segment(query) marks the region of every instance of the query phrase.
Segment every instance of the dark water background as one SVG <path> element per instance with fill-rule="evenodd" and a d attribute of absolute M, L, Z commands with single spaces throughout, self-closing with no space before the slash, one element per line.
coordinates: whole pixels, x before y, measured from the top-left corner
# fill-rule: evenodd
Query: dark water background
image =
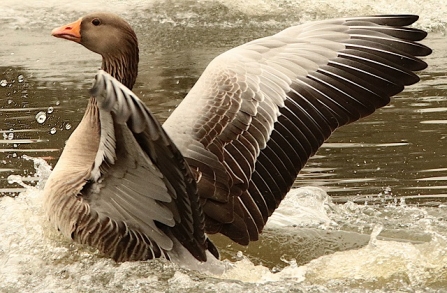
<path fill-rule="evenodd" d="M 392 100 L 391 104 L 373 115 L 356 123 L 339 129 L 307 164 L 296 181 L 296 186 L 312 185 L 322 187 L 340 201 L 374 199 L 379 195 L 417 198 L 426 201 L 442 201 L 446 193 L 447 151 L 444 146 L 446 140 L 447 84 L 445 73 L 447 69 L 447 44 L 444 34 L 434 31 L 423 43 L 434 49 L 434 54 L 424 59 L 430 66 L 420 74 L 421 82 L 408 88 Z M 10 29 L 5 28 L 0 36 L 2 47 L 0 51 L 0 127 L 0 192 L 4 195 L 11 195 L 19 186 L 7 183 L 9 174 L 32 175 L 35 170 L 30 162 L 22 159 L 22 155 L 44 157 L 51 165 L 55 164 L 66 140 L 81 118 L 87 101 L 87 92 L 96 69 L 100 64 L 100 57 L 77 44 L 53 38 L 49 35 L 50 25 L 44 22 L 45 29 L 38 29 L 33 26 Z M 163 121 L 188 92 L 210 60 L 223 51 L 255 38 L 275 33 L 293 22 L 290 16 L 283 22 L 278 21 L 277 16 L 261 15 L 257 21 L 241 13 L 232 12 L 223 6 L 215 5 L 203 10 L 201 16 L 185 18 L 169 16 L 166 7 L 156 7 L 145 15 L 128 19 L 136 29 L 140 42 L 141 54 L 140 73 L 135 90 L 153 112 Z M 71 17 L 48 17 L 55 26 L 77 19 L 78 15 Z M 194 14 L 199 8 L 189 7 L 184 13 Z M 37 123 L 37 114 L 42 120 L 43 112 L 46 117 L 44 123 Z M 164 14 L 165 19 L 159 19 Z"/>

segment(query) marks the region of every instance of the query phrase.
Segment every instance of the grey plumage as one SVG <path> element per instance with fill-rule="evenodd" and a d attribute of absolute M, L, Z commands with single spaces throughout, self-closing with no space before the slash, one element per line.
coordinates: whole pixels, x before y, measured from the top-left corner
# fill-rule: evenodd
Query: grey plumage
<path fill-rule="evenodd" d="M 299 171 L 335 129 L 368 115 L 389 103 L 390 97 L 402 91 L 405 86 L 418 82 L 419 78 L 413 71 L 425 69 L 426 63 L 417 57 L 430 54 L 431 50 L 418 42 L 426 36 L 425 32 L 408 26 L 417 20 L 417 16 L 406 15 L 347 18 L 313 22 L 289 28 L 275 35 L 253 41 L 223 53 L 211 62 L 195 85 L 162 127 L 146 107 L 122 82 L 131 88 L 136 75 L 135 65 L 129 64 L 129 77 L 99 71 L 86 113 L 79 127 L 73 134 L 46 187 L 48 214 L 64 234 L 82 243 L 87 243 L 118 260 L 144 259 L 163 256 L 169 257 L 184 246 L 197 260 L 205 261 L 207 250 L 217 257 L 217 251 L 204 233 L 222 233 L 244 246 L 258 237 L 267 220 L 290 189 Z M 91 41 L 84 43 L 80 39 L 81 44 L 101 54 L 101 50 Z M 93 15 L 84 18 L 89 20 L 102 17 L 112 22 L 117 16 Z M 107 71 L 107 61 L 110 56 L 103 54 L 103 68 Z M 126 56 L 123 62 L 137 62 L 138 58 Z M 136 50 L 124 50 L 134 55 Z M 62 184 L 61 178 L 71 178 Z M 89 36 L 100 35 L 88 31 Z M 75 167 L 66 165 L 76 162 Z"/>

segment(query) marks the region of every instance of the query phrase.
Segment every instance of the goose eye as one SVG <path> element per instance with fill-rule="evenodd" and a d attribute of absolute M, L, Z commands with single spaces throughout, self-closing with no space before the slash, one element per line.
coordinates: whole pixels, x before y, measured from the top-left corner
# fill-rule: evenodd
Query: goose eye
<path fill-rule="evenodd" d="M 97 26 L 101 24 L 101 21 L 98 19 L 96 18 L 92 20 L 92 24 L 95 26 Z"/>

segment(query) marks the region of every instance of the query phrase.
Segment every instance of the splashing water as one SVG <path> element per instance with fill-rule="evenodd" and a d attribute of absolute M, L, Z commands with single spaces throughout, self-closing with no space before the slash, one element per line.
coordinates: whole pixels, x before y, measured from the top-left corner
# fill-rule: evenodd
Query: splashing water
<path fill-rule="evenodd" d="M 230 244 L 218 245 L 221 251 L 228 249 L 225 258 L 233 260 L 227 271 L 220 276 L 185 270 L 169 262 L 159 261 L 117 263 L 102 257 L 93 249 L 78 245 L 62 237 L 48 223 L 42 210 L 42 188 L 51 171 L 45 160 L 35 162 L 37 182 L 30 185 L 26 177 L 12 176 L 7 179 L 24 187 L 26 191 L 15 198 L 7 197 L 0 198 L 0 292 L 236 292 L 363 292 L 418 291 L 431 292 L 442 291 L 447 287 L 446 258 L 447 239 L 446 206 L 435 208 L 414 206 L 397 202 L 387 205 L 382 201 L 378 206 L 349 203 L 335 206 L 324 191 L 318 188 L 296 189 L 283 203 L 271 218 L 259 240 L 249 246 L 257 251 L 238 252 L 239 247 Z M 154 1 L 144 4 L 140 1 L 114 1 L 111 9 L 125 16 L 132 15 L 133 11 L 123 12 L 123 7 L 132 7 L 153 21 L 172 21 L 173 25 L 183 24 L 203 26 L 203 24 L 233 27 L 250 25 L 283 27 L 290 23 L 330 17 L 384 13 L 418 13 L 422 17 L 416 25 L 434 31 L 445 31 L 445 9 L 438 9 L 440 1 L 413 1 L 377 2 L 355 0 L 341 1 L 310 1 L 270 0 L 240 1 L 228 0 L 175 3 L 176 9 L 165 10 L 159 9 L 147 9 Z M 51 1 L 24 4 L 18 1 L 6 0 L 0 13 L 5 21 L 0 23 L 2 27 L 26 28 L 45 27 L 49 29 L 66 21 L 73 15 L 80 15 L 92 9 L 91 4 L 100 9 L 107 2 L 100 0 L 93 4 L 82 1 L 76 4 Z M 190 4 L 206 7 L 198 13 L 191 13 Z M 288 244 L 288 251 L 301 251 L 300 255 L 284 255 Z M 0 80 L 0 87 L 8 87 L 9 78 Z M 42 61 L 26 65 L 42 69 Z M 141 27 L 147 23 L 136 17 L 135 22 Z M 276 265 L 273 270 L 267 264 L 272 258 Z M 42 125 L 47 119 L 49 107 L 44 113 Z M 386 186 L 381 198 L 388 196 Z M 72 125 L 67 123 L 64 129 L 69 129 Z M 166 1 L 167 5 L 173 5 L 173 1 Z M 220 16 L 219 11 L 224 11 L 224 17 Z M 10 99 L 6 102 L 12 104 L 14 100 Z"/>
<path fill-rule="evenodd" d="M 278 272 L 260 264 L 256 265 L 250 260 L 251 255 L 234 251 L 236 261 L 230 262 L 226 259 L 227 269 L 222 276 L 181 269 L 174 264 L 162 260 L 120 263 L 101 257 L 96 250 L 75 243 L 62 237 L 47 221 L 42 210 L 42 191 L 45 181 L 51 173 L 51 168 L 44 160 L 23 156 L 27 160 L 33 160 L 39 181 L 33 186 L 25 183 L 20 176 L 9 176 L 9 180 L 25 187 L 26 191 L 15 198 L 5 197 L 0 199 L 0 230 L 2 234 L 0 241 L 0 291 L 5 292 L 166 292 L 284 292 L 298 290 L 318 292 L 337 291 L 356 291 L 373 290 L 377 292 L 393 290 L 404 290 L 411 291 L 415 288 L 423 288 L 428 291 L 443 287 L 447 282 L 444 265 L 447 261 L 447 239 L 441 231 L 447 228 L 438 214 L 441 210 L 395 205 L 390 205 L 384 209 L 366 205 L 357 205 L 351 202 L 343 205 L 334 205 L 326 193 L 318 188 L 301 188 L 293 191 L 288 199 L 283 202 L 269 224 L 266 233 L 275 233 L 279 239 L 285 234 L 305 235 L 300 231 L 308 232 L 312 229 L 322 237 L 332 231 L 337 232 L 341 228 L 358 237 L 366 237 L 363 247 L 344 251 L 337 251 L 318 257 L 303 265 L 298 265 L 296 259 L 278 258 L 287 265 Z M 412 225 L 413 235 L 400 234 L 396 227 L 403 224 Z M 285 243 L 278 239 L 271 249 L 280 250 Z M 359 230 L 365 230 L 369 234 L 359 234 Z M 314 238 L 309 246 L 317 244 Z M 301 216 L 290 220 L 294 214 Z"/>

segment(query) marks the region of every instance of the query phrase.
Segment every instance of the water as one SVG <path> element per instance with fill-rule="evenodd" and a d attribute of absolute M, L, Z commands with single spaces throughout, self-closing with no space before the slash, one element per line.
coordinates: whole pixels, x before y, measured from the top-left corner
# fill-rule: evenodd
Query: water
<path fill-rule="evenodd" d="M 401 291 L 405 292 L 442 290 L 447 287 L 446 258 L 446 149 L 447 78 L 446 8 L 442 1 L 366 1 L 358 0 L 336 1 L 257 0 L 246 3 L 242 1 L 113 1 L 77 2 L 38 1 L 27 3 L 4 0 L 0 9 L 0 134 L 0 191 L 5 197 L 0 198 L 0 292 L 260 292 Z M 105 7 L 124 16 L 135 28 L 141 44 L 141 65 L 135 91 L 163 122 L 181 100 L 212 58 L 222 52 L 249 40 L 274 33 L 295 23 L 311 20 L 352 15 L 395 13 L 414 13 L 422 16 L 416 25 L 431 32 L 424 43 L 435 50 L 426 60 L 430 67 L 420 74 L 422 81 L 394 98 L 390 105 L 364 120 L 338 130 L 308 163 L 296 182 L 296 187 L 315 186 L 297 190 L 270 221 L 259 241 L 245 248 L 218 236 L 212 237 L 231 267 L 223 277 L 185 270 L 162 261 L 117 264 L 101 257 L 94 251 L 62 239 L 48 224 L 41 211 L 40 189 L 51 165 L 55 165 L 66 140 L 81 118 L 87 101 L 86 94 L 101 58 L 74 43 L 53 38 L 49 35 L 52 28 L 73 21 L 84 14 Z M 37 164 L 23 155 L 43 158 Z M 23 191 L 17 198 L 10 197 Z M 9 177 L 12 173 L 21 177 Z"/>

